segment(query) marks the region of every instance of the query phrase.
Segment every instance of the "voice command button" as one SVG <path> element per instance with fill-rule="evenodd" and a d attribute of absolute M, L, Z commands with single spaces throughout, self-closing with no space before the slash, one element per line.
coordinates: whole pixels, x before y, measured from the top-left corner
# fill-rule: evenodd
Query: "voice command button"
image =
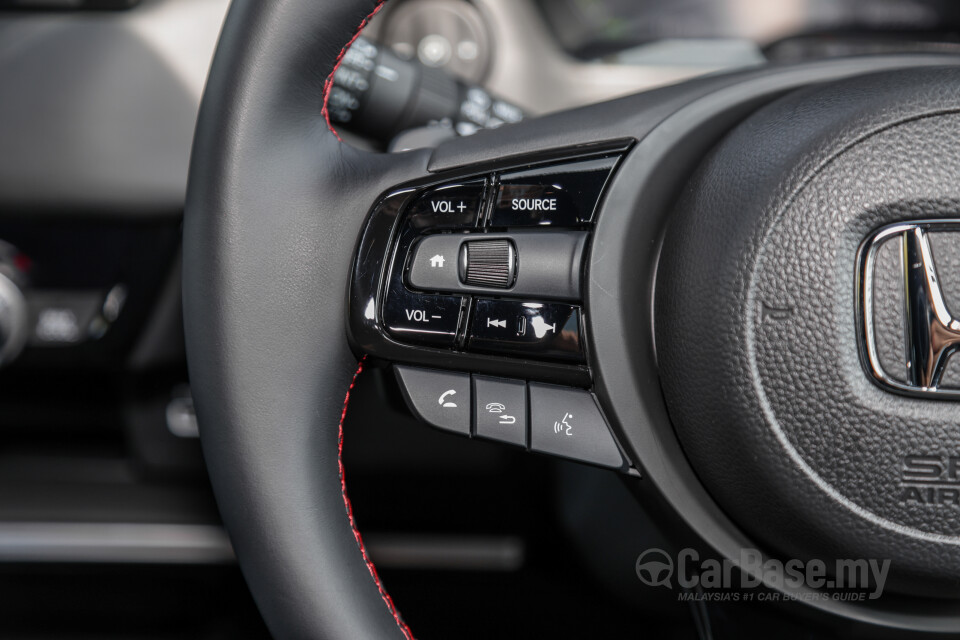
<path fill-rule="evenodd" d="M 606 467 L 621 468 L 625 464 L 620 451 L 591 393 L 584 390 L 531 383 L 528 385 L 530 408 L 530 446 L 531 450 L 578 460 Z"/>

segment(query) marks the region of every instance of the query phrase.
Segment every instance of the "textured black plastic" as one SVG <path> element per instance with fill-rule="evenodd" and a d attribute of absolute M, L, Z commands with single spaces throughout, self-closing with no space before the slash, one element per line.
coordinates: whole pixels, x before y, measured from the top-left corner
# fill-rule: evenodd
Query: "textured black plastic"
<path fill-rule="evenodd" d="M 878 58 L 856 58 L 780 68 L 765 67 L 744 74 L 736 85 L 713 90 L 704 96 L 690 94 L 659 125 L 648 131 L 622 162 L 605 193 L 589 253 L 585 294 L 590 313 L 586 315 L 587 343 L 598 398 L 618 437 L 645 480 L 634 487 L 652 504 L 664 505 L 663 520 L 694 530 L 706 544 L 729 558 L 737 558 L 742 549 L 761 546 L 722 511 L 698 479 L 668 420 L 656 363 L 652 303 L 663 233 L 679 196 L 686 192 L 689 176 L 723 135 L 760 106 L 787 91 L 816 82 L 835 80 L 884 69 L 958 65 L 958 57 L 897 56 Z M 960 616 L 954 601 L 898 597 L 892 592 L 881 600 L 858 603 L 826 598 L 802 588 L 792 591 L 806 606 L 892 629 L 918 629 L 954 633 L 960 629 Z M 448 148 L 440 159 L 435 153 L 431 166 L 450 166 L 461 162 L 468 147 L 474 155 L 485 154 L 483 147 L 468 139 L 457 149 Z M 614 104 L 598 105 L 590 116 L 602 117 Z M 515 136 L 516 147 L 526 144 L 526 130 Z M 650 117 L 662 107 L 648 104 L 645 116 Z M 762 571 L 752 573 L 758 580 L 765 581 Z M 670 512 L 679 517 L 671 521 L 666 517 Z M 719 77 L 701 80 L 714 83 Z M 568 137 L 580 137 L 573 130 Z"/>
<path fill-rule="evenodd" d="M 663 388 L 678 434 L 695 470 L 722 507 L 756 539 L 792 558 L 890 558 L 893 562 L 888 589 L 942 597 L 960 595 L 960 510 L 956 505 L 913 501 L 900 481 L 906 455 L 945 456 L 960 449 L 957 404 L 911 399 L 882 391 L 865 376 L 858 353 L 854 276 L 858 246 L 874 229 L 894 221 L 955 216 L 960 204 L 960 156 L 955 143 L 960 137 L 960 71 L 950 69 L 887 73 L 799 91 L 759 111 L 728 136 L 700 169 L 670 224 L 657 279 L 656 333 Z"/>

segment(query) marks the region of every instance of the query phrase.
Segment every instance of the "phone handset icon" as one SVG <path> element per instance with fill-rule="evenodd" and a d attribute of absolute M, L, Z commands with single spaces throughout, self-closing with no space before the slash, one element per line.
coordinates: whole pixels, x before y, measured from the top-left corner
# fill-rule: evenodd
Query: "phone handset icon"
<path fill-rule="evenodd" d="M 457 408 L 457 403 L 447 400 L 448 397 L 456 394 L 456 390 L 451 389 L 441 394 L 438 401 L 441 406 L 445 408 Z"/>

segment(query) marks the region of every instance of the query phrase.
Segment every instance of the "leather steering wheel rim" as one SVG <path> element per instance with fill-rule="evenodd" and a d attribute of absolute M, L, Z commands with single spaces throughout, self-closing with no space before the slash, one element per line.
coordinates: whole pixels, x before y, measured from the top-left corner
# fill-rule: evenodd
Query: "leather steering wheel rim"
<path fill-rule="evenodd" d="M 334 0 L 235 0 L 226 19 L 201 107 L 192 157 L 184 227 L 184 306 L 189 365 L 207 465 L 222 516 L 254 599 L 275 638 L 412 638 L 363 551 L 343 489 L 338 434 L 357 363 L 346 342 L 346 303 L 352 252 L 369 205 L 366 195 L 426 170 L 427 153 L 404 153 L 402 162 L 384 154 L 363 153 L 342 143 L 324 118 L 325 85 L 351 38 L 383 2 Z"/>

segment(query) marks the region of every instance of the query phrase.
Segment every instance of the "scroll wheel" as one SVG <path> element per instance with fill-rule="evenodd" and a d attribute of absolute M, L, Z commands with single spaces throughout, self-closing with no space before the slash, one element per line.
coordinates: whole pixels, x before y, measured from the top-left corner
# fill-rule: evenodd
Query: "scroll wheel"
<path fill-rule="evenodd" d="M 513 243 L 503 238 L 496 240 L 482 240 L 465 242 L 461 247 L 459 266 L 460 281 L 469 286 L 507 289 L 513 285 L 516 274 L 516 253 Z"/>

